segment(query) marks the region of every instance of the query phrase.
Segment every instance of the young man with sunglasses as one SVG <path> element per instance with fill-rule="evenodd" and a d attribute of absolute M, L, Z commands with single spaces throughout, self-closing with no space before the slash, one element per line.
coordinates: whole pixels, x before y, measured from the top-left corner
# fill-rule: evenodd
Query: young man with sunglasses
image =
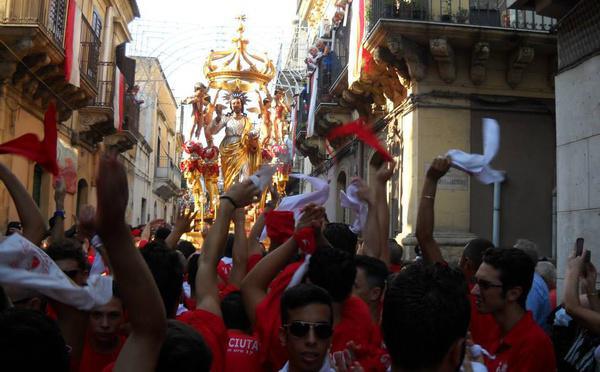
<path fill-rule="evenodd" d="M 526 310 L 526 299 L 532 283 L 535 265 L 529 256 L 519 249 L 510 248 L 508 249 L 489 249 L 485 252 L 482 263 L 474 277 L 475 285 L 471 293 L 476 296 L 478 312 L 492 314 L 498 326 L 496 333 L 490 340 L 482 345 L 495 358 L 486 358 L 485 362 L 489 371 L 526 371 L 531 372 L 556 371 L 554 351 L 550 339 L 534 320 L 531 312 Z"/>
<path fill-rule="evenodd" d="M 289 360 L 279 372 L 326 372 L 333 371 L 330 366 L 328 354 L 333 332 L 333 317 L 332 300 L 329 294 L 323 288 L 310 284 L 300 284 L 286 290 L 281 298 L 281 316 L 282 324 L 279 334 L 280 341 L 287 351 Z"/>

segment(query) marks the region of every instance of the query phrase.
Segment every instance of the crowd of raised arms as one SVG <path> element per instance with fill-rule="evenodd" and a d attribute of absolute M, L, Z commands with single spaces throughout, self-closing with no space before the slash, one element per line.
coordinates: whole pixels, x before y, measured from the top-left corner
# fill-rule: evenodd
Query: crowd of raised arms
<path fill-rule="evenodd" d="M 270 199 L 249 232 L 246 228 L 246 208 L 259 201 L 261 192 L 250 179 L 232 185 L 221 197 L 215 220 L 203 233 L 202 248 L 181 239 L 196 218 L 194 212 L 180 211 L 173 227 L 159 220 L 133 228 L 125 223 L 129 196 L 126 172 L 115 154 L 109 151 L 100 159 L 96 181 L 96 207 L 81 208 L 75 225 L 65 231 L 64 213 L 55 213 L 49 228 L 28 192 L 8 169 L 0 164 L 0 177 L 15 204 L 20 220 L 9 223 L 0 252 L 10 243 L 29 244 L 52 259 L 75 291 L 94 292 L 96 276 L 112 278 L 112 297 L 88 308 L 37 283 L 18 277 L 18 270 L 2 259 L 0 267 L 0 371 L 169 371 L 178 372 L 285 371 L 595 371 L 600 360 L 600 299 L 596 291 L 596 272 L 587 250 L 577 251 L 575 241 L 566 269 L 561 303 L 556 303 L 556 267 L 547 259 L 539 258 L 536 244 L 525 236 L 507 247 L 495 247 L 488 239 L 476 238 L 466 243 L 458 264 L 446 261 L 434 236 L 434 205 L 438 181 L 450 169 L 450 159 L 436 157 L 428 169 L 418 205 L 416 260 L 394 240 L 388 240 L 389 213 L 385 190 L 396 165 L 386 161 L 376 169 L 369 185 L 358 179 L 358 196 L 369 208 L 363 231 L 357 235 L 344 223 L 330 223 L 322 205 L 306 204 L 299 213 L 276 210 L 280 197 L 270 188 Z M 53 188 L 57 212 L 64 210 L 65 188 L 60 180 Z M 261 238 L 265 229 L 268 239 Z"/>

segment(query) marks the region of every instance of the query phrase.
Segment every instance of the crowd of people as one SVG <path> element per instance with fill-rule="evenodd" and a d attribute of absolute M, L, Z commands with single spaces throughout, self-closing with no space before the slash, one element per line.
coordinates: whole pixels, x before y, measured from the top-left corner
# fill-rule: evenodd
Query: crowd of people
<path fill-rule="evenodd" d="M 59 181 L 55 188 L 56 209 L 49 232 L 34 201 L 12 173 L 0 163 L 0 177 L 15 203 L 21 221 L 8 224 L 5 243 L 15 233 L 40 248 L 68 278 L 73 287 L 88 287 L 93 275 L 113 277 L 112 297 L 87 309 L 63 299 L 51 289 L 0 276 L 0 366 L 7 371 L 241 371 L 496 371 L 595 371 L 600 363 L 600 299 L 596 290 L 596 272 L 588 250 L 575 251 L 568 260 L 561 303 L 556 302 L 556 269 L 549 259 L 539 258 L 536 243 L 522 238 L 508 248 L 496 247 L 487 239 L 475 238 L 466 244 L 457 265 L 449 264 L 434 236 L 434 206 L 438 181 L 451 167 L 449 158 L 437 157 L 428 169 L 419 202 L 416 232 L 420 256 L 413 260 L 394 239 L 388 239 L 389 213 L 385 190 L 396 165 L 383 161 L 369 184 L 357 179 L 358 195 L 368 208 L 367 218 L 359 236 L 346 224 L 329 222 L 323 206 L 309 203 L 298 213 L 276 209 L 280 198 L 275 191 L 249 232 L 246 228 L 246 207 L 260 201 L 262 193 L 250 179 L 234 184 L 221 197 L 215 220 L 205 232 L 202 248 L 180 238 L 189 231 L 196 217 L 192 211 L 181 211 L 173 227 L 157 221 L 133 228 L 125 223 L 128 200 L 127 175 L 116 154 L 108 151 L 101 159 L 96 180 L 97 208 L 82 208 L 75 226 L 64 231 L 64 188 Z M 264 229 L 269 239 L 260 239 Z"/>

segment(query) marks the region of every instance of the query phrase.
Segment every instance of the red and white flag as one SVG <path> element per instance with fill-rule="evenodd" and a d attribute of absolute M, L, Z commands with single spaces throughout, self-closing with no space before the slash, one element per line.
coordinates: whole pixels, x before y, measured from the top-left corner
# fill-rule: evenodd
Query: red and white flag
<path fill-rule="evenodd" d="M 362 46 L 365 34 L 365 0 L 354 0 L 351 4 L 352 7 L 350 29 L 349 51 L 348 74 L 348 86 L 351 86 L 355 82 L 359 80 L 362 66 L 363 50 L 363 46 Z"/>
<path fill-rule="evenodd" d="M 125 85 L 125 77 L 121 72 L 118 67 L 115 67 L 115 74 L 113 96 L 114 125 L 114 126 L 118 131 L 122 130 L 122 126 L 124 118 L 124 107 Z"/>
<path fill-rule="evenodd" d="M 69 0 L 68 2 L 66 27 L 65 36 L 65 64 L 64 68 L 66 81 L 70 84 L 79 87 L 80 85 L 80 60 L 81 40 L 82 18 L 82 12 L 76 0 Z"/>

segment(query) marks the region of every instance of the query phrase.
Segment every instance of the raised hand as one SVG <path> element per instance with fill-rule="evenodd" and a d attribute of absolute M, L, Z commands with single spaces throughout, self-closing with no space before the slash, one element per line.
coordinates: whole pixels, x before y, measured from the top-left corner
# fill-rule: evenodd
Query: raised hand
<path fill-rule="evenodd" d="M 324 208 L 313 203 L 311 203 L 302 208 L 302 213 L 296 226 L 296 232 L 306 227 L 320 228 L 323 223 L 325 214 L 325 210 Z"/>
<path fill-rule="evenodd" d="M 384 183 L 385 184 L 392 176 L 394 173 L 396 164 L 395 160 L 391 162 L 383 162 L 377 170 L 375 177 L 376 181 L 380 183 Z"/>
<path fill-rule="evenodd" d="M 192 227 L 191 225 L 197 215 L 197 211 L 187 210 L 183 208 L 179 212 L 175 224 L 174 229 L 182 234 L 186 233 L 191 231 Z"/>
<path fill-rule="evenodd" d="M 90 205 L 85 205 L 87 206 L 82 207 L 79 213 L 78 224 L 78 232 L 84 237 L 90 239 L 94 236 L 96 228 L 95 223 L 96 223 L 95 219 L 96 211 L 94 207 Z"/>
<path fill-rule="evenodd" d="M 58 177 L 54 183 L 54 198 L 56 206 L 56 210 L 64 210 L 64 201 L 66 193 L 66 187 L 64 178 L 61 176 L 62 177 Z"/>
<path fill-rule="evenodd" d="M 227 192 L 224 193 L 224 195 L 232 200 L 235 208 L 241 208 L 258 201 L 259 196 L 261 193 L 260 189 L 258 189 L 250 179 L 245 180 L 245 181 L 232 185 Z"/>
<path fill-rule="evenodd" d="M 98 225 L 108 227 L 116 223 L 122 223 L 124 222 L 128 199 L 128 185 L 126 172 L 122 164 L 117 158 L 118 154 L 115 150 L 109 150 L 100 158 L 97 180 L 98 208 L 96 214 L 96 218 Z"/>
<path fill-rule="evenodd" d="M 433 161 L 428 170 L 426 176 L 429 179 L 436 182 L 445 175 L 448 171 L 450 167 L 451 163 L 450 159 L 446 157 L 436 157 Z"/>

